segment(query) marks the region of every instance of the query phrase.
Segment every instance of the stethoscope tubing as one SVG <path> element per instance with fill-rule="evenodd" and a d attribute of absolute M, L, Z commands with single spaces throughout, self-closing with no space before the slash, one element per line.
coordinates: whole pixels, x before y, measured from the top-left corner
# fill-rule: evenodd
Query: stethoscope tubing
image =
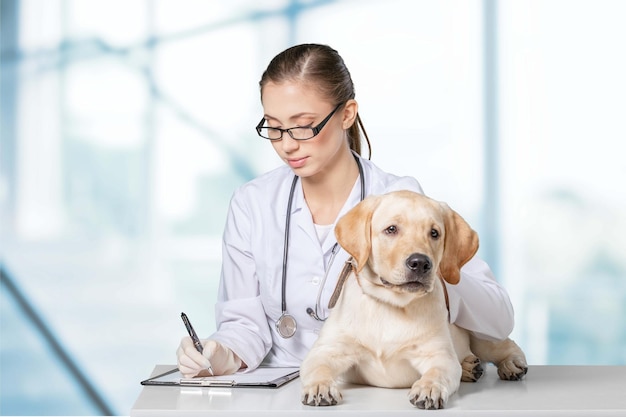
<path fill-rule="evenodd" d="M 292 206 L 295 187 L 299 177 L 298 176 L 294 176 L 291 186 L 288 203 L 286 217 L 285 229 L 284 244 L 283 258 L 282 269 L 282 283 L 281 287 L 282 299 L 281 307 L 283 316 L 286 312 L 286 283 L 287 265 L 289 242 L 289 234 L 291 215 L 291 210 Z"/>

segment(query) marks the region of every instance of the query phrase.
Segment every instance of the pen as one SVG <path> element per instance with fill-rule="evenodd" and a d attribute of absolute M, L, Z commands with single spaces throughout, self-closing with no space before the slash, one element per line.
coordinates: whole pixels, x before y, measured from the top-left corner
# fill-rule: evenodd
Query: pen
<path fill-rule="evenodd" d="M 202 354 L 203 348 L 199 339 L 186 314 L 183 312 L 181 312 L 181 317 L 188 332 L 197 351 Z M 214 373 L 211 364 L 209 363 L 208 369 L 212 376 Z"/>

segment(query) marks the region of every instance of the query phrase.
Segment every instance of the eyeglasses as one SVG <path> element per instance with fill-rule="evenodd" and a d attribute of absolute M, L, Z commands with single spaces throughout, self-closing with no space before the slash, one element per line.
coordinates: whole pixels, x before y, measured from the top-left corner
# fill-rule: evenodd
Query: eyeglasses
<path fill-rule="evenodd" d="M 308 140 L 318 135 L 322 129 L 327 123 L 338 109 L 341 107 L 342 103 L 339 103 L 330 114 L 315 127 L 296 127 L 284 129 L 263 126 L 266 121 L 263 117 L 255 129 L 260 137 L 274 141 L 281 140 L 284 132 L 286 132 L 295 140 Z"/>

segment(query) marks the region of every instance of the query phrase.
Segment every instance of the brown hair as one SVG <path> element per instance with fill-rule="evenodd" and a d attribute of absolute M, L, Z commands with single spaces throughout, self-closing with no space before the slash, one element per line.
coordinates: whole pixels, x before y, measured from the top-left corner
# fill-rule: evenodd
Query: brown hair
<path fill-rule="evenodd" d="M 259 81 L 262 97 L 263 87 L 269 82 L 279 83 L 286 81 L 293 81 L 304 82 L 314 87 L 322 96 L 327 98 L 335 104 L 344 103 L 355 97 L 354 85 L 349 72 L 343 60 L 337 51 L 326 45 L 314 44 L 302 44 L 291 47 L 280 53 L 272 59 Z M 356 122 L 348 130 L 348 137 L 350 149 L 361 155 L 361 131 L 368 145 L 369 155 L 371 159 L 371 145 L 360 117 L 357 112 Z"/>

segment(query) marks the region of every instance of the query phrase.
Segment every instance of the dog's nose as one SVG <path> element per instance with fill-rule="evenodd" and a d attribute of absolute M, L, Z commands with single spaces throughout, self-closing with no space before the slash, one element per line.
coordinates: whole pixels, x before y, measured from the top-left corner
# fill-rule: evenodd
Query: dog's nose
<path fill-rule="evenodd" d="M 415 272 L 420 275 L 424 275 L 428 273 L 432 269 L 432 265 L 431 261 L 429 257 L 425 255 L 417 253 L 414 253 L 407 258 L 406 263 L 407 267 L 411 270 Z"/>

